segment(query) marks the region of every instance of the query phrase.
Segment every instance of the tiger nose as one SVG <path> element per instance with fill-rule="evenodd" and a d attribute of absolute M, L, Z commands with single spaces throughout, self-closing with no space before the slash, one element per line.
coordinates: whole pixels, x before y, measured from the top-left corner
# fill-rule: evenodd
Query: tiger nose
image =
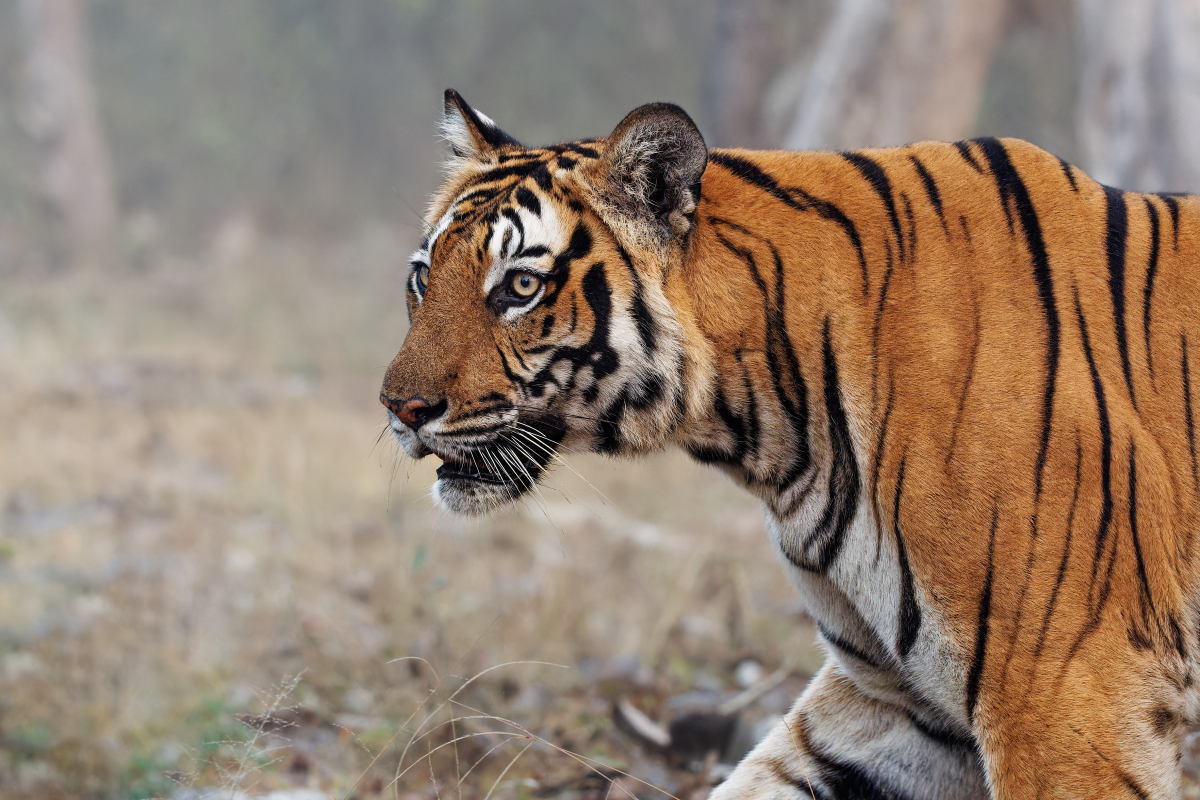
<path fill-rule="evenodd" d="M 444 399 L 432 405 L 422 397 L 416 396 L 402 401 L 394 400 L 381 393 L 380 398 L 381 403 L 397 416 L 400 421 L 415 431 L 428 422 L 439 417 L 446 411 L 449 403 Z"/>

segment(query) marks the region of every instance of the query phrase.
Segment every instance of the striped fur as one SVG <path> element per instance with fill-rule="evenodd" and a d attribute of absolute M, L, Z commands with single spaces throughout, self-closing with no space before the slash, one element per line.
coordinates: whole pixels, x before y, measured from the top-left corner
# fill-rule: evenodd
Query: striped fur
<path fill-rule="evenodd" d="M 529 492 L 556 452 L 587 450 L 625 456 L 674 445 L 720 468 L 763 500 L 772 541 L 820 629 L 830 659 L 781 727 L 752 752 L 714 798 L 1178 797 L 1181 729 L 1200 715 L 1200 601 L 1193 555 L 1199 492 L 1192 375 L 1200 324 L 1200 198 L 1120 192 L 1023 141 L 989 139 L 845 153 L 706 150 L 689 118 L 672 105 L 639 108 L 606 139 L 526 149 L 448 92 L 447 111 L 456 152 L 409 280 L 410 333 L 383 383 L 394 431 L 411 456 L 436 454 L 446 462 L 434 492 L 451 510 L 480 514 Z M 541 285 L 532 301 L 514 304 L 505 287 L 522 270 L 536 275 Z M 402 423 L 395 410 L 415 396 L 438 414 L 417 427 Z"/>

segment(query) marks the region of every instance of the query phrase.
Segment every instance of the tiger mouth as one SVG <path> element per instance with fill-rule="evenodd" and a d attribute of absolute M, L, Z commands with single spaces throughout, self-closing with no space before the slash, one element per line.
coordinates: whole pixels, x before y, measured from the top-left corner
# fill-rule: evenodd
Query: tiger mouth
<path fill-rule="evenodd" d="M 490 471 L 482 469 L 476 464 L 459 461 L 449 458 L 443 458 L 443 463 L 435 470 L 439 480 L 452 480 L 476 482 L 502 486 L 511 484 L 513 481 Z"/>

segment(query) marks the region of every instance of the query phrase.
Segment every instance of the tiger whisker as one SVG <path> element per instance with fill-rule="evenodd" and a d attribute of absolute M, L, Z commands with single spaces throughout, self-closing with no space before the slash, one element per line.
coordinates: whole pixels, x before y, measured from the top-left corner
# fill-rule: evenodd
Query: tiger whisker
<path fill-rule="evenodd" d="M 517 420 L 513 424 L 512 429 L 513 433 L 522 433 L 526 439 L 546 452 L 549 457 L 569 470 L 593 490 L 609 505 L 615 505 L 607 496 L 581 474 L 560 455 L 547 444 L 550 440 L 535 429 Z"/>
<path fill-rule="evenodd" d="M 553 488 L 560 492 L 569 501 L 571 497 L 599 519 L 599 514 L 573 492 L 558 480 L 554 480 Z M 507 444 L 516 450 L 519 454 L 524 456 L 531 463 L 537 463 L 538 459 L 526 447 L 527 442 L 522 442 L 514 440 L 508 440 Z M 586 482 L 570 465 L 560 459 L 551 451 L 547 451 L 549 455 L 565 466 Z M 543 471 L 543 479 L 550 479 L 553 474 L 548 471 Z M 520 434 L 524 432 L 513 430 L 512 434 Z M 532 444 L 537 444 L 544 448 L 546 448 L 535 440 Z"/>

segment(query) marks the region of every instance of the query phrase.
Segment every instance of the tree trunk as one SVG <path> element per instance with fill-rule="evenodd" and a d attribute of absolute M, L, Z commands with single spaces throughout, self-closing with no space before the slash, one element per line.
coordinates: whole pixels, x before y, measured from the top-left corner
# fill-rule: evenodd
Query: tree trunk
<path fill-rule="evenodd" d="M 958 139 L 968 134 L 975 119 L 992 55 L 1003 28 L 1009 0 L 842 0 L 812 65 L 806 75 L 794 119 L 784 138 L 784 147 L 797 149 L 846 148 L 895 145 L 923 139 Z"/>
<path fill-rule="evenodd" d="M 715 36 L 709 56 L 705 61 L 704 91 L 709 118 L 708 133 L 710 146 L 758 147 L 766 144 L 761 133 L 761 101 L 764 87 L 777 66 L 779 44 L 775 24 L 781 0 L 718 0 L 715 15 Z"/>
<path fill-rule="evenodd" d="M 87 44 L 86 23 L 79 0 L 21 0 L 21 11 L 26 50 L 26 126 L 39 151 L 41 188 L 48 206 L 61 226 L 74 262 L 84 262 L 102 257 L 117 216 L 110 159 L 97 112 Z"/>
<path fill-rule="evenodd" d="M 1079 0 L 1080 90 L 1078 113 L 1078 128 L 1086 169 L 1100 182 L 1131 189 L 1150 191 L 1184 190 L 1200 193 L 1200 0 Z"/>

